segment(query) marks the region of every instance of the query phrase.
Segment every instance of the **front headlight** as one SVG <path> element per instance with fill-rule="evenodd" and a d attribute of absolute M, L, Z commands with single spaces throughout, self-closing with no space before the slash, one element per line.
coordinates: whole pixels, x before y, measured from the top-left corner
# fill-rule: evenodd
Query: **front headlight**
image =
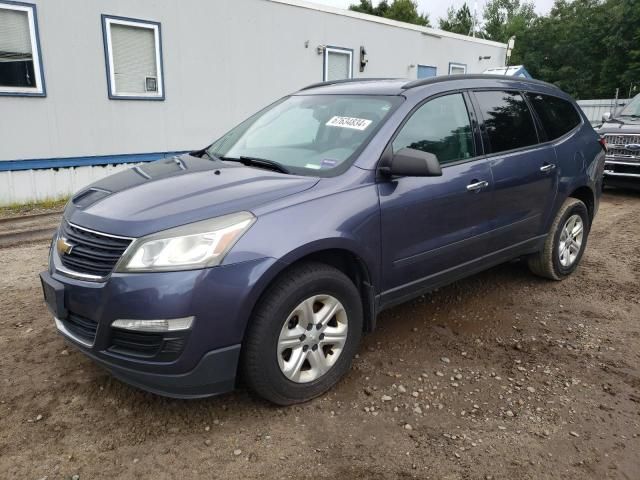
<path fill-rule="evenodd" d="M 236 242 L 249 228 L 256 219 L 250 212 L 240 212 L 174 228 L 134 240 L 116 268 L 117 272 L 139 272 L 187 270 L 215 266 L 221 263 L 227 253 Z"/>

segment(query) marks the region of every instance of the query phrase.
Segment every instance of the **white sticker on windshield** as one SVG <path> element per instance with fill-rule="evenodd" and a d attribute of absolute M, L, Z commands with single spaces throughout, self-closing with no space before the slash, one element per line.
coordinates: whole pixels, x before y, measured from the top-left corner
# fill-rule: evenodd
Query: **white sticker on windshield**
<path fill-rule="evenodd" d="M 373 122 L 370 120 L 352 117 L 333 116 L 326 124 L 326 126 L 330 126 L 337 127 L 353 129 L 363 131 Z"/>

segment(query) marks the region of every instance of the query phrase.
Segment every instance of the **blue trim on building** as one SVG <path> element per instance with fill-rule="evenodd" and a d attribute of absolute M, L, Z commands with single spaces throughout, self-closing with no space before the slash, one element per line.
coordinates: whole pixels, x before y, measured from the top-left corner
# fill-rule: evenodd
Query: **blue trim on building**
<path fill-rule="evenodd" d="M 34 4 L 10 0 L 1 0 L 0 4 L 8 4 L 21 6 L 31 8 L 33 13 L 34 27 L 34 34 L 36 41 L 36 45 L 38 56 L 37 60 L 40 68 L 40 79 L 42 86 L 42 92 L 0 92 L 0 96 L 34 97 L 47 97 L 45 77 L 42 58 L 42 52 L 39 33 L 37 10 L 36 5 Z"/>
<path fill-rule="evenodd" d="M 157 101 L 164 101 L 166 97 L 164 68 L 161 23 L 147 20 L 105 14 L 101 14 L 101 18 L 103 38 L 103 44 L 105 59 L 105 65 L 107 81 L 108 97 L 111 100 L 134 100 Z M 152 96 L 154 97 L 131 95 L 114 95 L 112 92 L 109 57 L 107 41 L 107 19 L 135 22 L 143 24 L 154 25 L 158 27 L 159 58 L 160 60 L 160 70 L 159 74 L 162 91 L 162 96 Z"/>
<path fill-rule="evenodd" d="M 29 170 L 52 169 L 87 166 L 100 166 L 112 164 L 120 164 L 144 162 L 149 162 L 186 153 L 183 151 L 175 152 L 162 152 L 150 153 L 95 156 L 60 158 L 31 159 L 23 160 L 14 160 L 0 161 L 0 171 L 12 171 Z"/>

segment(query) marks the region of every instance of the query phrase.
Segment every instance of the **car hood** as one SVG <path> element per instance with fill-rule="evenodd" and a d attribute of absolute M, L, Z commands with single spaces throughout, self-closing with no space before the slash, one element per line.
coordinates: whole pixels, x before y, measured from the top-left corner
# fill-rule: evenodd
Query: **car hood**
<path fill-rule="evenodd" d="M 177 226 L 240 211 L 249 211 L 272 201 L 307 190 L 318 182 L 319 178 L 290 175 L 187 155 L 182 155 L 137 166 L 103 179 L 78 192 L 67 205 L 64 216 L 70 222 L 85 228 L 121 236 L 138 237 Z"/>
<path fill-rule="evenodd" d="M 640 119 L 624 119 L 620 118 L 615 120 L 619 120 L 623 123 L 618 123 L 618 121 L 604 123 L 601 127 L 598 128 L 598 133 L 603 134 L 640 134 Z"/>

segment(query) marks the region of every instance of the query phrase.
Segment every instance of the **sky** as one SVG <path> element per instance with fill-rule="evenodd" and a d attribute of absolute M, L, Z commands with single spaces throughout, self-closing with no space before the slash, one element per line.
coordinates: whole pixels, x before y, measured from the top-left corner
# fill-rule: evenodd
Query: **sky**
<path fill-rule="evenodd" d="M 418 0 L 419 7 L 418 8 L 421 13 L 428 13 L 430 17 L 432 25 L 437 25 L 437 19 L 446 16 L 447 9 L 451 6 L 458 8 L 466 1 L 464 0 Z M 342 8 L 346 8 L 353 3 L 359 3 L 358 0 L 309 0 L 313 2 Z M 533 0 L 538 14 L 546 14 L 552 7 L 554 0 Z M 479 17 L 486 0 L 477 0 Z M 467 0 L 470 7 L 473 8 L 474 0 Z M 376 0 L 372 0 L 375 5 Z"/>

